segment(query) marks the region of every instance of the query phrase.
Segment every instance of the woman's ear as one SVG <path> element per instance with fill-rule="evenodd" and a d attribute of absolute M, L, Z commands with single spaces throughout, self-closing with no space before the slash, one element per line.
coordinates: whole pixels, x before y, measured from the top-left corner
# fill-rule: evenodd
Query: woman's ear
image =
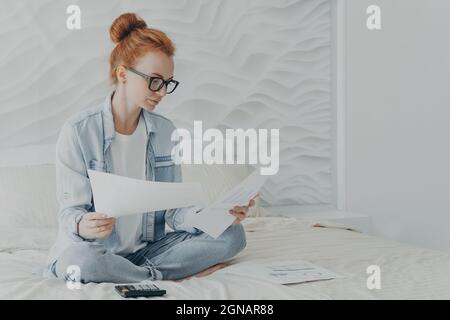
<path fill-rule="evenodd" d="M 116 76 L 119 83 L 126 83 L 127 79 L 127 71 L 125 67 L 121 65 L 116 68 Z"/>

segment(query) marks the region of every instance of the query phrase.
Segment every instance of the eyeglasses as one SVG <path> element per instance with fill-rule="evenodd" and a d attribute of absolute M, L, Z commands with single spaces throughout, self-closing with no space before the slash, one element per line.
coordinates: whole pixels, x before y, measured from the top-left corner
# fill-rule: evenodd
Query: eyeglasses
<path fill-rule="evenodd" d="M 175 80 L 171 79 L 169 80 L 165 80 L 160 77 L 155 77 L 149 76 L 134 69 L 130 67 L 126 67 L 126 69 L 144 78 L 149 84 L 148 86 L 149 90 L 157 92 L 158 91 L 165 85 L 166 87 L 166 94 L 170 94 L 176 89 L 179 84 L 179 82 Z"/>

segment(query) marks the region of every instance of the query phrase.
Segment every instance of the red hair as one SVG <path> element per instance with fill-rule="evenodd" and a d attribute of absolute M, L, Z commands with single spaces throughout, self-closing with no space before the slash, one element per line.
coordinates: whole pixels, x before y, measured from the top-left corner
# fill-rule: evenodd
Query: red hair
<path fill-rule="evenodd" d="M 124 13 L 114 20 L 110 28 L 110 36 L 112 41 L 117 44 L 111 53 L 109 60 L 110 66 L 110 79 L 113 84 L 117 84 L 116 68 L 121 65 L 133 67 L 136 60 L 148 52 L 158 50 L 166 54 L 171 58 L 175 53 L 175 47 L 172 42 L 165 33 L 157 29 L 149 28 L 144 20 L 134 13 Z"/>

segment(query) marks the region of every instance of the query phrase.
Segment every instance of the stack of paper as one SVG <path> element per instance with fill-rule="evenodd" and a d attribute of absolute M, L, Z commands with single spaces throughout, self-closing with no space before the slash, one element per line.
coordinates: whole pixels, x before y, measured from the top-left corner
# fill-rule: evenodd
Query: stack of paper
<path fill-rule="evenodd" d="M 199 183 L 178 183 L 158 182 L 135 179 L 98 171 L 88 170 L 96 211 L 114 217 L 177 208 L 193 206 L 205 207 L 206 199 L 206 194 Z M 219 237 L 234 221 L 235 217 L 229 214 L 229 210 L 238 205 L 248 205 L 249 201 L 256 196 L 258 192 L 269 176 L 263 176 L 256 170 L 235 188 L 197 214 L 193 215 L 190 220 L 185 223 L 201 230 L 215 238 Z"/>
<path fill-rule="evenodd" d="M 204 206 L 205 202 L 205 195 L 204 191 L 199 183 L 179 183 L 157 182 L 135 179 L 107 173 L 90 170 L 88 170 L 96 211 L 114 217 L 129 215 L 168 209 L 186 207 L 196 205 Z"/>

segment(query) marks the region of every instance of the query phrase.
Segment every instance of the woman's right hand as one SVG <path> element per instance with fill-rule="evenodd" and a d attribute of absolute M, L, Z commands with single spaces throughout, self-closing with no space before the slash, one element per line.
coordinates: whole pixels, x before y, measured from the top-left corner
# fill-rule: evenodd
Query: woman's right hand
<path fill-rule="evenodd" d="M 111 235 L 114 224 L 117 220 L 113 217 L 107 217 L 107 215 L 95 212 L 85 213 L 78 225 L 78 233 L 82 238 L 87 239 L 94 239 L 107 237 Z"/>

